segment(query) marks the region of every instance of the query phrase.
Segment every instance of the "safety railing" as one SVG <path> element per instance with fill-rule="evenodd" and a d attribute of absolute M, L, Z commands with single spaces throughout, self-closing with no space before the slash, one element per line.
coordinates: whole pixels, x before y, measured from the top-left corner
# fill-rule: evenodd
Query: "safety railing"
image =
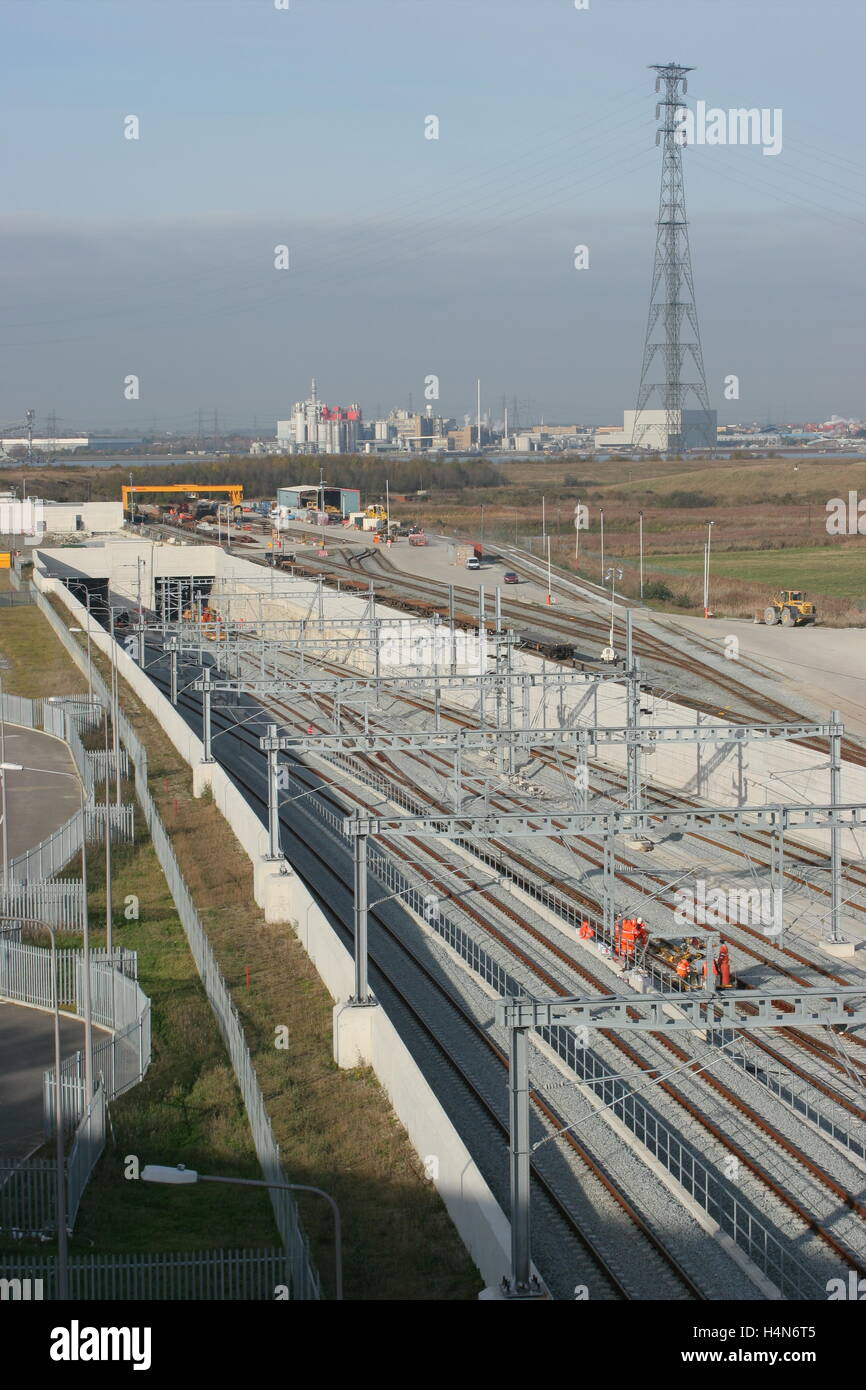
<path fill-rule="evenodd" d="M 69 1299 L 77 1303 L 163 1301 L 273 1301 L 290 1283 L 292 1271 L 284 1249 L 221 1249 L 103 1255 L 73 1255 L 67 1261 Z M 0 1256 L 0 1279 L 7 1280 L 21 1298 L 52 1300 L 56 1297 L 57 1263 L 55 1256 Z"/>
<path fill-rule="evenodd" d="M 5 722 L 28 728 L 41 727 L 41 700 L 33 700 L 4 692 L 0 696 L 0 713 Z"/>
<path fill-rule="evenodd" d="M 0 888 L 0 917 L 7 919 L 23 918 L 38 919 L 63 932 L 79 932 L 82 926 L 83 914 L 83 894 L 81 880 L 57 879 L 53 880 L 11 880 L 5 893 Z"/>
<path fill-rule="evenodd" d="M 4 932 L 0 937 L 0 997 L 46 1009 L 53 1009 L 55 1001 L 55 979 L 52 953 L 48 948 L 15 940 L 13 934 Z M 117 947 L 112 953 L 113 972 L 109 964 L 108 952 L 103 948 L 92 948 L 91 953 L 92 988 L 105 990 L 102 974 L 115 974 L 118 978 L 116 998 L 120 1008 L 127 1004 L 124 991 L 137 980 L 137 951 Z M 80 1012 L 79 1003 L 82 997 L 82 973 L 83 953 L 76 949 L 61 948 L 56 951 L 56 981 L 59 1007 Z M 126 1014 L 116 1023 L 112 1020 L 110 1007 L 101 1006 L 98 1018 L 94 1006 L 94 1019 L 101 1025 L 110 1027 L 127 1025 L 131 1018 Z"/>

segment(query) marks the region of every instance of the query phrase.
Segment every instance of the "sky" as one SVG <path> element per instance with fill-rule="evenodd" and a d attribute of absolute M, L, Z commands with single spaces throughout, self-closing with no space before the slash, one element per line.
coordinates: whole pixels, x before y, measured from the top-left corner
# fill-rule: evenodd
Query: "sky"
<path fill-rule="evenodd" d="M 695 287 L 710 400 L 721 420 L 787 421 L 866 416 L 863 350 L 866 171 L 862 114 L 864 15 L 857 0 L 591 0 L 580 10 L 573 0 L 0 0 L 4 189 L 0 219 L 0 431 L 35 411 L 38 430 L 53 412 L 58 430 L 195 430 L 199 418 L 270 434 L 316 376 L 320 397 L 333 404 L 360 402 L 367 416 L 398 406 L 424 407 L 426 379 L 439 378 L 435 413 L 474 416 L 476 378 L 493 419 L 516 399 L 521 419 L 616 425 L 635 404 L 648 311 L 661 171 L 652 63 L 691 65 L 687 102 L 782 111 L 782 149 L 767 156 L 759 145 L 691 145 L 682 152 Z M 739 399 L 723 396 L 728 376 L 738 377 Z M 574 268 L 577 245 L 589 248 L 586 269 Z M 127 399 L 129 376 L 138 378 L 138 399 Z M 288 269 L 274 266 L 282 246 L 288 247 Z"/>

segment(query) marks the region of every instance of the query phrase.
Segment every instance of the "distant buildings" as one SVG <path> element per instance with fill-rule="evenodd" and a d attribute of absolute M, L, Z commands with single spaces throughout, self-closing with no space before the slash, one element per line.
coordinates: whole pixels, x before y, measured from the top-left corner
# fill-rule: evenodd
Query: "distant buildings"
<path fill-rule="evenodd" d="M 503 422 L 494 422 L 488 413 L 482 415 L 480 429 L 476 419 L 467 414 L 459 426 L 455 419 L 411 409 L 395 408 L 381 418 L 364 421 L 360 406 L 330 407 L 319 400 L 314 379 L 308 399 L 295 404 L 290 418 L 278 421 L 276 440 L 253 442 L 251 454 L 285 453 L 450 454 L 471 455 L 486 449 L 523 455 L 631 450 L 667 452 L 745 446 L 764 448 L 817 445 L 841 449 L 861 447 L 866 434 L 864 422 L 835 415 L 823 423 L 773 425 L 750 423 L 718 426 L 716 412 L 690 408 L 668 413 L 663 409 L 624 410 L 622 427 L 579 424 L 531 424 L 509 432 L 507 411 Z"/>
<path fill-rule="evenodd" d="M 32 439 L 32 450 L 41 454 L 47 454 L 73 451 L 77 449 L 90 447 L 92 441 L 86 435 L 62 438 L 46 437 Z M 19 436 L 0 438 L 0 451 L 13 457 L 22 457 L 29 452 L 28 440 Z"/>
<path fill-rule="evenodd" d="M 337 406 L 331 407 L 318 400 L 315 379 L 312 380 L 310 398 L 294 405 L 291 419 L 277 421 L 277 450 L 298 453 L 321 454 L 357 453 L 360 439 L 361 411 L 357 403 L 345 408 Z"/>

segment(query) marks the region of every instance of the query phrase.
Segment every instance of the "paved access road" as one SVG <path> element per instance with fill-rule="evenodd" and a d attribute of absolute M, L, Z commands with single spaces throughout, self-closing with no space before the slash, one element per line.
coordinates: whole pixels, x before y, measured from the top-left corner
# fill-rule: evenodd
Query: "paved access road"
<path fill-rule="evenodd" d="M 22 1158 L 43 1142 L 43 1072 L 54 1063 L 53 1015 L 49 1012 L 14 1004 L 0 1004 L 0 1138 L 0 1158 Z M 84 1025 L 80 1020 L 61 1017 L 61 1050 L 63 1058 L 84 1047 Z"/>
<path fill-rule="evenodd" d="M 10 772 L 6 774 L 9 856 L 14 858 L 49 836 L 75 813 L 80 804 L 80 784 L 69 748 L 61 740 L 37 730 L 28 729 L 6 722 L 4 728 L 5 762 L 21 764 L 25 767 L 50 770 L 42 772 Z M 56 772 L 70 772 L 76 776 L 57 776 Z"/>
<path fill-rule="evenodd" d="M 10 772 L 6 774 L 9 855 L 11 860 L 47 837 L 74 814 L 80 804 L 78 777 L 51 775 L 57 772 L 77 773 L 69 749 L 61 740 L 42 732 L 6 723 L 3 729 L 5 761 L 48 770 L 44 772 Z M 43 1141 L 42 1108 L 43 1071 L 54 1063 L 53 1014 L 21 1005 L 0 1003 L 0 1158 L 21 1158 Z M 64 1057 L 83 1047 L 83 1024 L 77 1020 L 61 1019 L 61 1046 Z"/>

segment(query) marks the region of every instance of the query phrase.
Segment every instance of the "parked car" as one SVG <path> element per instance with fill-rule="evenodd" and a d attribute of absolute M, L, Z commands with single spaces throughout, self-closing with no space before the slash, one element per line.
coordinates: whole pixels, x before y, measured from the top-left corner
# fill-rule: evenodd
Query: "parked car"
<path fill-rule="evenodd" d="M 507 584 L 516 584 L 520 582 L 518 574 L 512 571 L 507 571 L 503 577 L 503 582 Z"/>
<path fill-rule="evenodd" d="M 481 566 L 480 561 L 476 555 L 470 555 L 466 561 L 465 566 L 466 570 L 480 570 Z"/>

